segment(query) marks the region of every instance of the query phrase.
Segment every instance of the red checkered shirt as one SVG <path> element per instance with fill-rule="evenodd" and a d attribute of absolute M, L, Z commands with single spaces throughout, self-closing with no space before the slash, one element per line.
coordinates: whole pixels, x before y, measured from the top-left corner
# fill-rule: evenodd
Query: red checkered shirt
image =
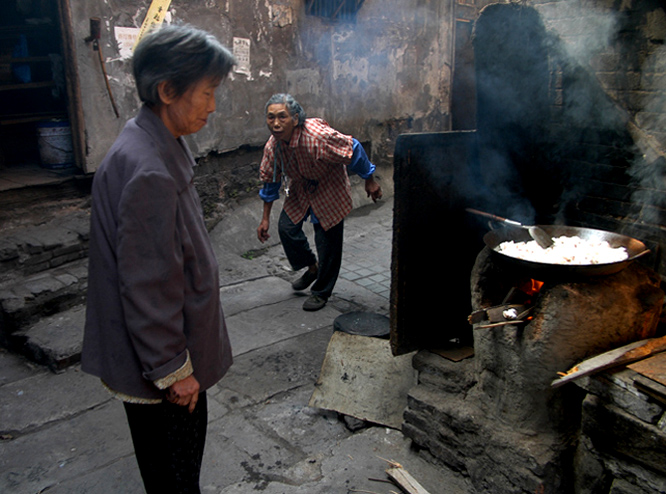
<path fill-rule="evenodd" d="M 336 225 L 352 210 L 351 186 L 346 166 L 350 164 L 353 152 L 353 140 L 351 136 L 345 135 L 330 127 L 324 120 L 317 118 L 308 118 L 302 126 L 295 127 L 289 143 L 279 142 L 272 135 L 264 147 L 264 152 L 260 167 L 260 180 L 267 183 L 281 181 L 283 172 L 289 180 L 289 195 L 285 198 L 284 209 L 293 223 L 302 221 L 310 208 L 325 231 Z"/>

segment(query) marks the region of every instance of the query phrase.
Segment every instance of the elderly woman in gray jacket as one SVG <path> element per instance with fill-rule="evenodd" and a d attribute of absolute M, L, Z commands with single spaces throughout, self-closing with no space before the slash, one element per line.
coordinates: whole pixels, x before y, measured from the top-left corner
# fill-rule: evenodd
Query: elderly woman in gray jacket
<path fill-rule="evenodd" d="M 219 297 L 218 266 L 204 222 L 199 198 L 192 181 L 194 161 L 183 136 L 200 131 L 215 108 L 215 91 L 234 65 L 233 55 L 212 36 L 196 28 L 181 25 L 164 27 L 147 35 L 136 47 L 133 58 L 133 70 L 139 95 L 144 104 L 135 118 L 129 120 L 98 169 L 93 182 L 86 323 L 82 355 L 82 370 L 99 377 L 110 391 L 123 401 L 140 470 L 147 493 L 199 493 L 199 476 L 207 426 L 206 390 L 220 380 L 232 363 L 231 350 Z"/>

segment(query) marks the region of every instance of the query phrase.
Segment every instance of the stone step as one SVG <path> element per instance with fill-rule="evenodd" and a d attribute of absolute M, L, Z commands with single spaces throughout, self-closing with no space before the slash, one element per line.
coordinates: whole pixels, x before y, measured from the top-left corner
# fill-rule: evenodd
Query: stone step
<path fill-rule="evenodd" d="M 7 339 L 9 351 L 23 355 L 35 363 L 46 366 L 54 372 L 60 372 L 80 361 L 85 319 L 85 305 L 81 304 L 69 309 L 41 319 L 33 325 L 10 334 Z"/>
<path fill-rule="evenodd" d="M 473 358 L 464 358 L 458 361 L 443 357 L 435 351 L 421 350 L 415 355 L 413 361 L 413 365 L 419 374 L 419 382 L 425 384 L 433 386 L 451 393 L 465 393 L 475 384 L 476 380 L 474 370 L 475 363 Z M 450 350 L 449 353 L 455 353 L 455 350 Z M 440 350 L 444 354 L 448 352 Z"/>
<path fill-rule="evenodd" d="M 37 323 L 40 319 L 71 308 L 82 303 L 85 299 L 87 284 L 87 258 L 83 258 L 68 263 L 30 276 L 18 278 L 0 285 L 0 343 L 6 343 L 8 335 Z"/>
<path fill-rule="evenodd" d="M 3 218 L 3 234 L 0 240 L 0 345 L 7 347 L 10 351 L 24 355 L 35 362 L 44 365 L 57 372 L 80 360 L 83 326 L 83 306 L 87 284 L 87 276 L 89 228 L 89 208 L 79 200 L 59 200 L 46 203 L 43 201 L 33 208 Z"/>
<path fill-rule="evenodd" d="M 3 228 L 3 234 L 0 240 L 0 282 L 4 282 L 20 276 L 27 276 L 48 270 L 79 259 L 87 257 L 89 234 L 89 215 L 87 210 L 78 209 L 59 214 L 40 224 L 33 224 L 13 227 Z"/>

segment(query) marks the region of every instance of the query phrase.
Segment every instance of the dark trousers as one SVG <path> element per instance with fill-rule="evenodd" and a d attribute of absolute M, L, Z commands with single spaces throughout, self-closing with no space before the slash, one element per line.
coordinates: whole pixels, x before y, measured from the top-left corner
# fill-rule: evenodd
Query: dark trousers
<path fill-rule="evenodd" d="M 311 289 L 312 293 L 326 299 L 331 296 L 341 268 L 344 230 L 344 225 L 343 221 L 326 231 L 317 223 L 313 224 L 314 228 L 317 256 L 312 252 L 307 238 L 303 230 L 303 220 L 296 224 L 292 222 L 283 209 L 279 218 L 278 231 L 287 259 L 294 270 L 299 270 L 313 265 L 318 262 L 319 266 L 319 272 L 318 277 Z"/>
<path fill-rule="evenodd" d="M 205 391 L 200 396 L 193 413 L 189 413 L 188 407 L 176 405 L 166 401 L 160 404 L 138 404 L 124 403 L 126 413 L 136 456 L 145 489 L 148 494 L 200 494 L 199 478 L 203 455 L 207 428 L 207 401 Z"/>

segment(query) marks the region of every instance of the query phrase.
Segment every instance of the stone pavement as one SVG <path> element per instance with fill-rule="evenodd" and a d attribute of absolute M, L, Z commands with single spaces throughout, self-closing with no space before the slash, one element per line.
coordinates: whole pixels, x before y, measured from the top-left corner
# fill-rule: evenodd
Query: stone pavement
<path fill-rule="evenodd" d="M 355 210 L 345 222 L 344 267 L 334 294 L 325 308 L 311 314 L 300 309 L 306 293 L 293 293 L 289 281 L 298 275 L 289 270 L 280 245 L 263 246 L 253 238 L 261 207 L 254 201 L 240 206 L 229 219 L 219 224 L 211 234 L 217 252 L 222 279 L 221 296 L 231 337 L 235 362 L 228 374 L 209 391 L 209 429 L 201 479 L 202 493 L 239 494 L 261 491 L 267 494 L 371 493 L 386 494 L 400 490 L 386 479 L 387 460 L 398 462 L 431 494 L 460 494 L 473 492 L 465 479 L 432 462 L 426 453 L 416 451 L 398 429 L 364 422 L 360 428 L 350 426 L 349 418 L 335 411 L 308 407 L 331 338 L 336 317 L 357 310 L 388 316 L 389 301 L 392 222 L 392 203 L 391 199 Z M 101 494 L 143 492 L 121 403 L 111 398 L 97 379 L 82 372 L 76 364 L 57 374 L 6 351 L 0 351 L 0 492 L 23 494 L 45 493 L 54 494 L 90 493 Z"/>

